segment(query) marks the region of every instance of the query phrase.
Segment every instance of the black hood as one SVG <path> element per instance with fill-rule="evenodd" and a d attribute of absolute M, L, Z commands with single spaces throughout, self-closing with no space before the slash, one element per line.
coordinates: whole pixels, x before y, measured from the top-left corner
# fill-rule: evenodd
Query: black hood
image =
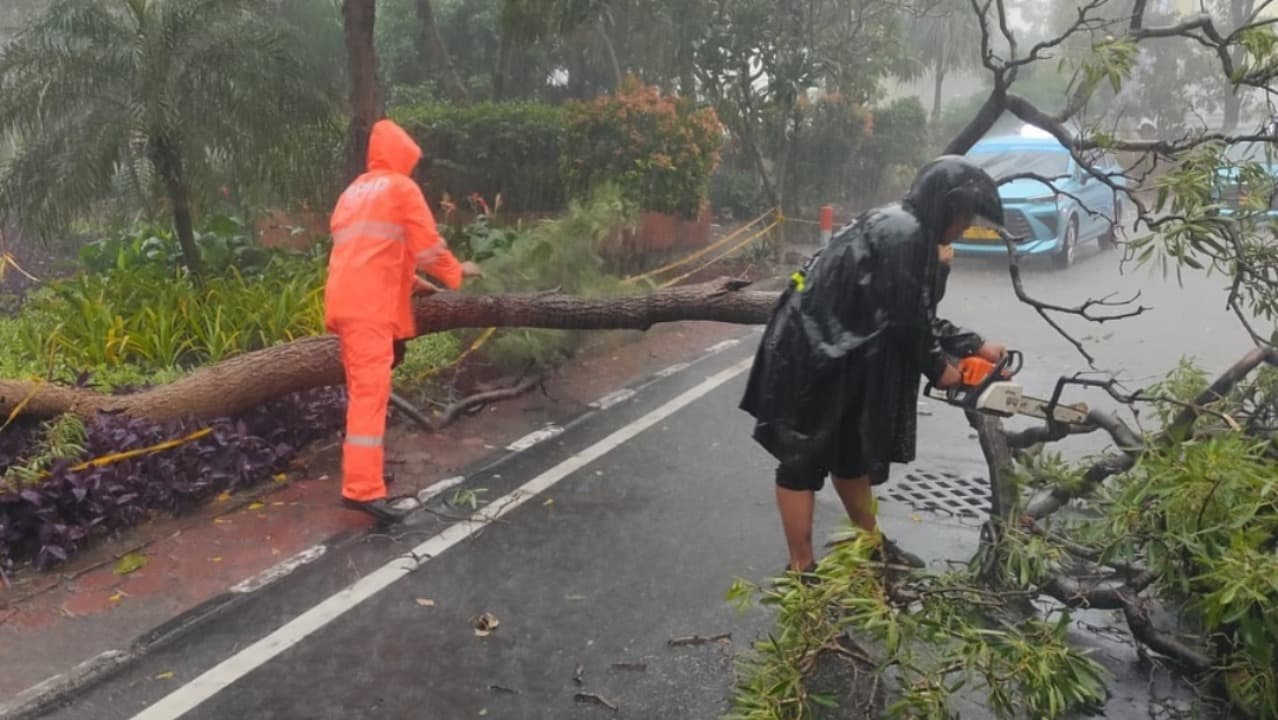
<path fill-rule="evenodd" d="M 904 202 L 918 219 L 930 237 L 942 232 L 957 218 L 971 215 L 975 220 L 1003 228 L 1004 214 L 996 183 L 988 173 L 961 156 L 947 155 L 931 161 L 919 171 Z"/>

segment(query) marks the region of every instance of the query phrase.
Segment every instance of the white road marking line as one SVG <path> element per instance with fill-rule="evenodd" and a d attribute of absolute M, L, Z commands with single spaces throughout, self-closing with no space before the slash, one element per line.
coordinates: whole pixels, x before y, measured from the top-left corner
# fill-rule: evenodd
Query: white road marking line
<path fill-rule="evenodd" d="M 506 449 L 512 452 L 520 452 L 525 451 L 547 440 L 557 436 L 564 432 L 564 428 L 556 425 L 548 425 L 548 426 L 525 436 L 511 443 Z"/>
<path fill-rule="evenodd" d="M 327 545 L 317 545 L 300 552 L 264 571 L 233 586 L 229 591 L 242 594 L 254 592 L 290 574 L 295 570 L 320 558 L 327 552 Z"/>
<path fill-rule="evenodd" d="M 738 339 L 729 339 L 716 344 L 710 347 L 706 350 L 706 354 L 709 355 L 717 354 L 731 348 L 738 346 L 742 342 Z"/>
<path fill-rule="evenodd" d="M 590 404 L 590 407 L 601 410 L 605 410 L 631 399 L 636 396 L 636 390 L 627 388 L 612 392 L 602 397 Z"/>
<path fill-rule="evenodd" d="M 692 388 L 534 478 L 475 513 L 470 519 L 456 523 L 418 545 L 406 556 L 400 556 L 316 605 L 271 633 L 223 661 L 134 716 L 133 720 L 172 720 L 180 717 L 387 587 L 419 568 L 431 559 L 473 535 L 534 497 L 743 373 L 750 367 L 752 359 L 746 359 L 708 378 Z"/>
<path fill-rule="evenodd" d="M 680 362 L 663 369 L 655 373 L 656 376 L 662 378 L 667 378 L 685 370 L 690 367 L 690 363 L 684 362 Z"/>
<path fill-rule="evenodd" d="M 424 505 L 432 499 L 445 491 L 457 486 L 465 481 L 465 477 L 459 476 L 440 481 L 420 491 L 416 496 L 418 502 Z"/>

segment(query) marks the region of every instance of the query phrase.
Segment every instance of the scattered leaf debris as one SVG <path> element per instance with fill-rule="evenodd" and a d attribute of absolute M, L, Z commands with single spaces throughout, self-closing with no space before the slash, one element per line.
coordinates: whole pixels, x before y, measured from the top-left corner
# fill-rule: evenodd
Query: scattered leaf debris
<path fill-rule="evenodd" d="M 424 607 L 435 607 L 436 604 L 434 600 L 426 598 L 417 598 L 415 603 L 419 606 Z"/>
<path fill-rule="evenodd" d="M 668 647 L 695 646 L 717 642 L 724 643 L 731 641 L 731 632 L 707 637 L 699 635 L 671 638 L 668 642 Z"/>
<path fill-rule="evenodd" d="M 615 713 L 619 711 L 619 707 L 615 704 L 607 699 L 597 694 L 582 692 L 577 692 L 574 696 L 575 701 L 581 703 L 592 703 L 606 708 Z"/>
<path fill-rule="evenodd" d="M 645 672 L 647 669 L 647 664 L 639 662 L 617 662 L 610 665 L 613 669 L 629 671 Z"/>
<path fill-rule="evenodd" d="M 500 624 L 500 620 L 496 616 L 487 612 L 477 617 L 472 619 L 475 635 L 479 637 L 486 637 L 492 634 Z"/>
<path fill-rule="evenodd" d="M 116 564 L 113 572 L 117 575 L 128 575 L 141 569 L 147 564 L 147 557 L 140 553 L 128 553 L 121 557 Z"/>
<path fill-rule="evenodd" d="M 158 674 L 153 678 L 156 680 L 165 680 L 172 679 L 176 674 L 172 671 L 167 671 Z"/>

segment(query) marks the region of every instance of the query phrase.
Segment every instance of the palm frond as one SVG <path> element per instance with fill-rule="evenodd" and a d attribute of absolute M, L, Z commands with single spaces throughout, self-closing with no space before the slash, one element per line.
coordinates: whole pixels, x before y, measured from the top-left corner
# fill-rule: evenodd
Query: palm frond
<path fill-rule="evenodd" d="M 320 127 L 336 115 L 332 88 L 306 83 L 307 74 L 299 61 L 299 39 L 273 20 L 272 4 L 245 0 L 56 0 L 47 13 L 0 52 L 0 133 L 10 141 L 10 156 L 0 162 L 0 212 L 19 215 L 26 224 L 50 229 L 93 213 L 101 201 L 113 196 L 141 205 L 153 198 L 155 185 L 148 150 L 161 146 L 177 148 L 177 161 L 189 190 L 212 193 L 231 167 L 237 175 L 267 175 L 260 159 L 279 156 L 272 149 L 295 141 L 297 128 Z"/>

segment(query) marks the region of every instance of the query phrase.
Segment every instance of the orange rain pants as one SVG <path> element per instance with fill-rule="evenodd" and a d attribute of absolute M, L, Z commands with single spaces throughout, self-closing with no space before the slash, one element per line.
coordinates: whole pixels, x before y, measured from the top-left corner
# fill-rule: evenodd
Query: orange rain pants
<path fill-rule="evenodd" d="M 346 438 L 343 447 L 342 497 L 361 503 L 387 497 L 383 476 L 384 436 L 395 341 L 415 336 L 411 298 L 419 268 L 451 290 L 461 286 L 462 268 L 441 237 L 419 186 L 409 176 L 422 155 L 419 146 L 396 124 L 384 119 L 374 126 L 370 139 L 367 173 L 360 176 L 340 197 L 330 223 L 333 245 L 325 291 L 326 327 L 339 336 L 348 393 Z"/>

